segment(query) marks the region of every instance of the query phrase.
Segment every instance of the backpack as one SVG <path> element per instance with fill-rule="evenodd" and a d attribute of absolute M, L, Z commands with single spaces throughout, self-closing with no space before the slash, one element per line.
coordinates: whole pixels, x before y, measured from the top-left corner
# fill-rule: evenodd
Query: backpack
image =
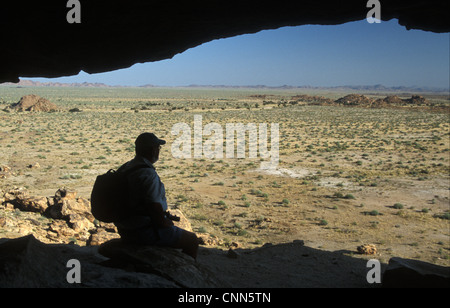
<path fill-rule="evenodd" d="M 107 173 L 97 176 L 91 194 L 91 211 L 94 217 L 98 220 L 107 223 L 116 222 L 127 217 L 128 215 L 126 207 L 129 195 L 128 188 L 127 175 L 136 170 L 141 168 L 150 167 L 146 165 L 138 165 L 125 172 L 122 171 L 110 169 Z"/>

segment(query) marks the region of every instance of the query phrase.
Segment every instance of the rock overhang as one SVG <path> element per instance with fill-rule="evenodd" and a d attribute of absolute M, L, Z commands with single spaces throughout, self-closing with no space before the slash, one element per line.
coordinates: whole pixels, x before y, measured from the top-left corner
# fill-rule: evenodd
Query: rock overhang
<path fill-rule="evenodd" d="M 55 77 L 75 75 L 82 71 L 89 73 L 100 73 L 129 67 L 137 63 L 151 62 L 170 58 L 188 49 L 212 40 L 287 26 L 295 26 L 311 24 L 322 25 L 333 25 L 366 19 L 369 10 L 368 1 L 362 0 L 337 1 L 329 0 L 315 1 L 311 0 L 293 1 L 280 0 L 275 2 L 245 1 L 175 1 L 148 1 L 130 0 L 126 2 L 112 2 L 103 0 L 91 1 L 80 1 L 81 23 L 68 23 L 67 16 L 70 9 L 65 1 L 36 1 L 26 0 L 3 3 L 0 15 L 0 24 L 2 28 L 2 46 L 0 50 L 0 82 L 18 82 L 20 76 L 33 77 Z M 416 29 L 441 33 L 450 31 L 449 15 L 450 7 L 448 1 L 395 0 L 381 3 L 381 21 L 398 19 L 399 24 L 409 29 Z"/>

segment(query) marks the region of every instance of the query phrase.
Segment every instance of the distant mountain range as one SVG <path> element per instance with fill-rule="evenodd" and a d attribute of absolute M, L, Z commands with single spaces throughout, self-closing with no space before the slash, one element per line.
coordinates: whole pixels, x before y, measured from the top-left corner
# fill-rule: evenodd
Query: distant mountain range
<path fill-rule="evenodd" d="M 352 91 L 377 92 L 417 92 L 448 93 L 450 89 L 433 87 L 416 87 L 418 86 L 410 87 L 401 86 L 395 87 L 387 87 L 383 85 L 349 85 L 329 87 L 303 86 L 292 86 L 288 85 L 278 86 L 254 85 L 237 86 L 225 85 L 200 85 L 192 84 L 185 86 L 174 86 L 169 88 L 185 87 L 183 88 L 230 88 L 243 89 L 247 88 L 252 89 L 276 89 L 301 90 L 305 90 Z M 20 83 L 5 83 L 1 85 L 21 87 L 19 86 L 30 87 L 76 87 L 99 88 L 112 88 L 129 87 L 118 85 L 113 86 L 102 83 L 91 83 L 87 82 L 79 83 L 43 82 L 28 80 L 20 80 Z M 144 88 L 163 87 L 168 87 L 166 86 L 159 86 L 150 84 L 146 84 L 138 87 Z"/>
<path fill-rule="evenodd" d="M 23 86 L 23 87 L 27 86 L 44 87 L 106 87 L 113 87 L 102 83 L 90 83 L 86 82 L 80 83 L 71 83 L 49 82 L 43 82 L 28 80 L 21 80 L 17 83 L 4 83 L 1 85 L 15 86 L 19 86 L 17 87 Z"/>
<path fill-rule="evenodd" d="M 379 84 L 377 85 L 349 85 L 328 87 L 308 86 L 292 86 L 288 85 L 278 86 L 254 85 L 242 86 L 212 85 L 190 85 L 186 87 L 209 88 L 240 88 L 263 89 L 276 89 L 309 90 L 318 90 L 341 91 L 353 91 L 376 92 L 435 92 L 439 93 L 444 92 L 449 92 L 449 89 L 444 88 L 430 87 L 416 87 L 418 86 L 410 87 L 401 86 L 395 87 L 387 87 Z"/>

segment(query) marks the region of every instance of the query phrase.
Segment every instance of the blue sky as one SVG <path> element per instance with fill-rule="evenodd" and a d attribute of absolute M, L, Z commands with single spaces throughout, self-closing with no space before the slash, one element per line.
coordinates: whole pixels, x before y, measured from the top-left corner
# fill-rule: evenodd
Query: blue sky
<path fill-rule="evenodd" d="M 205 85 L 259 85 L 278 86 L 285 85 L 300 86 L 304 85 L 317 86 L 364 85 L 405 86 L 419 86 L 449 88 L 449 56 L 449 33 L 439 34 L 417 30 L 407 30 L 395 20 L 370 25 L 366 20 L 334 26 L 325 26 L 311 25 L 295 27 L 287 27 L 212 41 L 188 50 L 169 59 L 157 62 L 133 65 L 132 67 L 111 72 L 90 75 L 83 72 L 76 76 L 49 79 L 41 78 L 21 78 L 45 82 L 99 82 L 111 85 L 137 86 L 147 84 L 162 86 L 181 86 L 194 84 Z"/>

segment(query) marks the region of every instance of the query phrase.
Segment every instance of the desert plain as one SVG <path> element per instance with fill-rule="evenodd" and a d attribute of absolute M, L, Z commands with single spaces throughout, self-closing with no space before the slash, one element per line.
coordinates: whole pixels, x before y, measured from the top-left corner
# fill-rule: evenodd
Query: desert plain
<path fill-rule="evenodd" d="M 134 157 L 134 140 L 140 133 L 148 131 L 167 141 L 155 166 L 166 188 L 170 208 L 179 209 L 191 223 L 193 232 L 210 235 L 214 248 L 226 250 L 230 248 L 253 249 L 269 243 L 278 244 L 302 240 L 306 246 L 323 251 L 344 251 L 351 256 L 358 257 L 357 247 L 363 244 L 373 244 L 378 249 L 375 258 L 386 264 L 391 257 L 410 258 L 450 267 L 450 199 L 450 125 L 448 96 L 420 92 L 427 104 L 413 104 L 372 106 L 353 104 L 327 104 L 316 97 L 321 97 L 333 101 L 355 92 L 254 88 L 208 88 L 24 87 L 2 85 L 0 89 L 0 143 L 0 164 L 3 169 L 0 186 L 4 192 L 15 187 L 24 187 L 31 195 L 50 196 L 63 186 L 88 199 L 96 176 L 119 166 Z M 260 164 L 268 159 L 259 156 L 250 158 L 248 144 L 243 158 L 174 157 L 171 145 L 180 137 L 171 133 L 176 123 L 186 123 L 193 131 L 195 115 L 201 115 L 203 126 L 214 122 L 225 128 L 228 123 L 265 123 L 270 127 L 274 122 L 279 124 L 279 160 L 275 169 L 261 169 Z M 18 112 L 7 108 L 29 93 L 48 99 L 61 109 L 55 112 Z M 415 93 L 357 93 L 374 100 L 394 95 L 406 100 Z M 0 238 L 27 235 L 0 228 Z M 10 209 L 1 208 L 2 215 L 26 215 Z M 202 144 L 210 137 L 203 135 Z"/>

